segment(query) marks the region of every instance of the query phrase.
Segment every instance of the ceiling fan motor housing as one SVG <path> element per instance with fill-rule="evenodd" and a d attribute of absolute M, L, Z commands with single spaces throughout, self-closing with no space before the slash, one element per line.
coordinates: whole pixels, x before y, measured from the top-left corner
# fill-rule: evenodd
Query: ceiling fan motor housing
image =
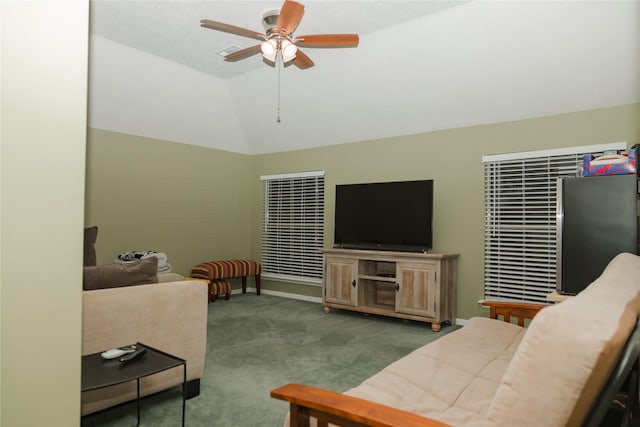
<path fill-rule="evenodd" d="M 276 9 L 272 10 L 269 10 L 263 13 L 262 24 L 267 34 L 276 27 L 280 11 Z"/>

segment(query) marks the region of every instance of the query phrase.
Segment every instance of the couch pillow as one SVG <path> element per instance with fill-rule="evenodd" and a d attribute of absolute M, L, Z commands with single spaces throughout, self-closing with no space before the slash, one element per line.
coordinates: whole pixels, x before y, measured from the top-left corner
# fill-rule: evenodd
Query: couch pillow
<path fill-rule="evenodd" d="M 146 284 L 157 283 L 157 258 L 151 257 L 141 260 L 122 264 L 118 263 L 95 266 L 90 266 L 84 267 L 83 276 L 83 290 L 90 290 L 119 287 Z"/>
<path fill-rule="evenodd" d="M 83 266 L 95 266 L 97 263 L 97 259 L 95 247 L 95 243 L 97 239 L 98 228 L 97 226 L 93 226 L 84 228 L 84 255 Z"/>

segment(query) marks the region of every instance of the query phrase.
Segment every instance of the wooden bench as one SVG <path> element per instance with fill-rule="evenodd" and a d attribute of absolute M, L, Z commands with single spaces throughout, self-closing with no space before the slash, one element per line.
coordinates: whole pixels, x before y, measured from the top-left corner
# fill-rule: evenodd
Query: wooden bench
<path fill-rule="evenodd" d="M 247 260 L 237 259 L 235 260 L 224 260 L 212 261 L 201 263 L 193 267 L 191 271 L 191 278 L 205 279 L 209 281 L 209 302 L 215 302 L 217 295 L 225 294 L 225 300 L 228 300 L 231 292 L 231 286 L 228 279 L 235 278 L 242 278 L 242 292 L 246 294 L 247 276 L 254 276 L 256 285 L 256 293 L 260 296 L 260 283 L 261 265 L 255 261 Z"/>

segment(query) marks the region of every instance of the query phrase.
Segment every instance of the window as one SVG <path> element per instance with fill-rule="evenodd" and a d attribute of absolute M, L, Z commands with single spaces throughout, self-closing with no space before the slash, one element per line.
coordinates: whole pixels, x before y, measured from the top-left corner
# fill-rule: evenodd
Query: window
<path fill-rule="evenodd" d="M 584 153 L 600 154 L 605 150 L 626 150 L 625 142 L 605 145 L 574 147 L 563 149 L 487 156 L 483 157 L 485 176 L 485 240 L 484 247 L 485 269 L 485 299 L 512 300 L 545 303 L 547 295 L 556 289 L 556 178 L 578 176 L 581 170 Z"/>
<path fill-rule="evenodd" d="M 260 177 L 264 184 L 264 209 L 262 239 L 262 260 L 263 276 L 280 279 L 320 283 L 322 276 L 322 255 L 320 250 L 323 246 L 324 236 L 324 171 L 264 176 Z"/>

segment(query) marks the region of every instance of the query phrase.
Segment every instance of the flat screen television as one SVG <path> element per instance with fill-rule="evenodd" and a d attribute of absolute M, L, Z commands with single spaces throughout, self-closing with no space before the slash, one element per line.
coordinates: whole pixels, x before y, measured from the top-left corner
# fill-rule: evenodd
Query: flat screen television
<path fill-rule="evenodd" d="M 433 186 L 433 180 L 408 181 L 336 185 L 334 248 L 389 250 L 396 251 L 426 252 L 432 248 Z"/>

